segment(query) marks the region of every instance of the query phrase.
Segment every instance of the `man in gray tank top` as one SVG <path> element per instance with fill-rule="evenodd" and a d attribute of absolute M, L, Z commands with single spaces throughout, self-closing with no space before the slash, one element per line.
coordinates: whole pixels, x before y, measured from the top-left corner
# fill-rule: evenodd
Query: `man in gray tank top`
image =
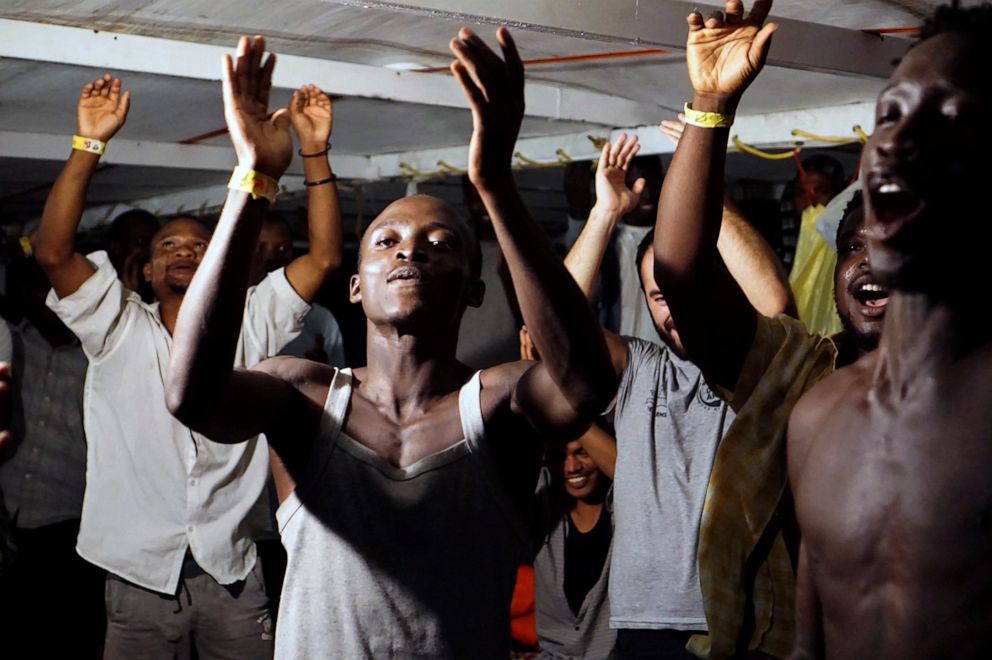
<path fill-rule="evenodd" d="M 509 166 L 524 110 L 523 66 L 507 30 L 498 32 L 503 60 L 465 28 L 451 43 L 454 75 L 466 92 L 474 121 L 468 171 L 490 214 L 531 336 L 544 361 L 508 363 L 476 373 L 455 359 L 458 330 L 463 311 L 483 301 L 478 243 L 467 224 L 440 200 L 419 195 L 394 202 L 373 221 L 361 241 L 359 271 L 350 281 L 351 301 L 362 304 L 367 320 L 367 366 L 352 372 L 294 358 L 274 358 L 250 370 L 231 370 L 241 315 L 253 251 L 268 202 L 238 187 L 230 193 L 213 240 L 188 293 L 176 327 L 167 391 L 168 408 L 183 422 L 221 442 L 237 443 L 264 431 L 273 450 L 272 463 L 281 505 L 277 516 L 289 559 L 276 636 L 277 658 L 507 658 L 510 648 L 508 612 L 517 560 L 522 550 L 521 521 L 535 488 L 543 437 L 569 439 L 580 434 L 615 395 L 617 378 L 592 310 L 522 203 Z M 264 41 L 242 38 L 236 61 L 227 60 L 224 84 L 226 117 L 242 165 L 264 181 L 278 178 L 290 163 L 291 144 L 281 109 L 269 117 L 267 103 L 273 58 L 263 62 Z"/>

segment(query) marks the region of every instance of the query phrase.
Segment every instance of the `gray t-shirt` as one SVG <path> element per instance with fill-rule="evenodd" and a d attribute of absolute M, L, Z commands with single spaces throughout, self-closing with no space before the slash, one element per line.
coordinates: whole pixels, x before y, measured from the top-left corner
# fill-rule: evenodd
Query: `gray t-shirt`
<path fill-rule="evenodd" d="M 629 351 L 629 363 L 621 378 L 615 409 L 615 427 L 618 451 L 614 489 L 614 514 L 615 526 L 610 585 L 611 628 L 706 630 L 706 624 L 698 573 L 697 550 L 701 515 L 711 470 L 718 444 L 735 417 L 731 409 L 709 388 L 696 365 L 675 355 L 667 346 L 625 336 Z"/>

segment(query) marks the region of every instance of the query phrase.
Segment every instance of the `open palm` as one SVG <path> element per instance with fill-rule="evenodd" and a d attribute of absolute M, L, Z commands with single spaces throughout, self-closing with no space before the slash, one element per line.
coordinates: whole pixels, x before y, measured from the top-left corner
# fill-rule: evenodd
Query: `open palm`
<path fill-rule="evenodd" d="M 289 106 L 291 122 L 304 152 L 311 152 L 323 150 L 328 141 L 332 131 L 333 121 L 333 105 L 328 95 L 314 85 L 307 85 L 295 91 Z"/>
<path fill-rule="evenodd" d="M 743 2 L 739 0 L 729 0 L 725 5 L 725 12 L 716 12 L 704 20 L 698 12 L 693 12 L 687 19 L 689 26 L 686 53 L 689 76 L 696 95 L 720 97 L 739 97 L 761 69 L 767 56 L 771 35 L 778 28 L 775 23 L 763 24 L 772 4 L 771 0 L 756 0 L 750 13 L 745 19 Z"/>
<path fill-rule="evenodd" d="M 637 180 L 630 189 L 626 184 L 627 169 L 631 161 L 640 149 L 637 136 L 627 139 L 626 134 L 621 134 L 615 142 L 604 145 L 597 169 L 595 182 L 596 190 L 596 206 L 611 214 L 622 216 L 634 211 L 640 200 L 646 181 L 642 178 Z"/>
<path fill-rule="evenodd" d="M 108 73 L 83 87 L 77 109 L 77 134 L 83 137 L 96 139 L 106 142 L 124 125 L 129 108 L 130 92 L 121 93 L 121 81 L 117 78 L 112 78 Z"/>

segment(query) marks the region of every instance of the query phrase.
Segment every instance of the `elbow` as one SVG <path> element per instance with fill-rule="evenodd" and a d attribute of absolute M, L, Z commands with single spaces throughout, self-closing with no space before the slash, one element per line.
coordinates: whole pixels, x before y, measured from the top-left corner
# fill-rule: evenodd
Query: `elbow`
<path fill-rule="evenodd" d="M 772 317 L 783 314 L 793 317 L 797 317 L 797 309 L 795 301 L 790 289 L 786 287 L 778 287 L 777 290 L 756 305 L 757 311 L 763 315 L 768 317 Z"/>
<path fill-rule="evenodd" d="M 185 426 L 195 430 L 204 427 L 206 406 L 202 404 L 202 399 L 194 394 L 189 386 L 179 379 L 169 375 L 166 380 L 165 404 L 170 414 Z"/>
<path fill-rule="evenodd" d="M 71 259 L 73 252 L 71 246 L 65 247 L 53 245 L 49 242 L 40 237 L 34 241 L 33 252 L 34 258 L 40 267 L 47 272 L 58 267 Z"/>

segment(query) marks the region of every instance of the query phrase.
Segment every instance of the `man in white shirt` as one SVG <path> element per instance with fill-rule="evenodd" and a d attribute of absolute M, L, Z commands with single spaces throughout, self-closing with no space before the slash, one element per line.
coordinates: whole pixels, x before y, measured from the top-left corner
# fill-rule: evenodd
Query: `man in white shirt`
<path fill-rule="evenodd" d="M 85 429 L 88 443 L 86 491 L 77 550 L 82 557 L 108 571 L 106 658 L 185 657 L 193 639 L 199 657 L 268 658 L 272 652 L 271 625 L 253 538 L 269 521 L 262 494 L 268 472 L 268 454 L 265 440 L 257 438 L 238 446 L 222 446 L 180 424 L 166 410 L 163 380 L 172 348 L 172 331 L 187 288 L 212 236 L 198 220 L 182 217 L 169 222 L 152 238 L 150 260 L 142 272 L 158 299 L 150 305 L 123 285 L 105 253 L 79 254 L 72 248 L 88 185 L 106 142 L 124 125 L 130 99 L 118 80 L 106 75 L 83 88 L 77 112 L 77 134 L 73 152 L 48 196 L 34 250 L 53 287 L 47 303 L 77 336 L 90 362 L 84 396 Z M 244 298 L 223 302 L 244 311 L 235 364 L 246 367 L 276 353 L 299 332 L 311 301 L 338 257 L 327 226 L 310 226 L 310 252 L 270 275 Z M 330 124 L 296 122 L 307 113 L 306 93 L 296 92 L 291 109 L 303 145 L 316 136 L 325 143 Z M 339 212 L 325 214 L 327 225 L 341 221 Z"/>

